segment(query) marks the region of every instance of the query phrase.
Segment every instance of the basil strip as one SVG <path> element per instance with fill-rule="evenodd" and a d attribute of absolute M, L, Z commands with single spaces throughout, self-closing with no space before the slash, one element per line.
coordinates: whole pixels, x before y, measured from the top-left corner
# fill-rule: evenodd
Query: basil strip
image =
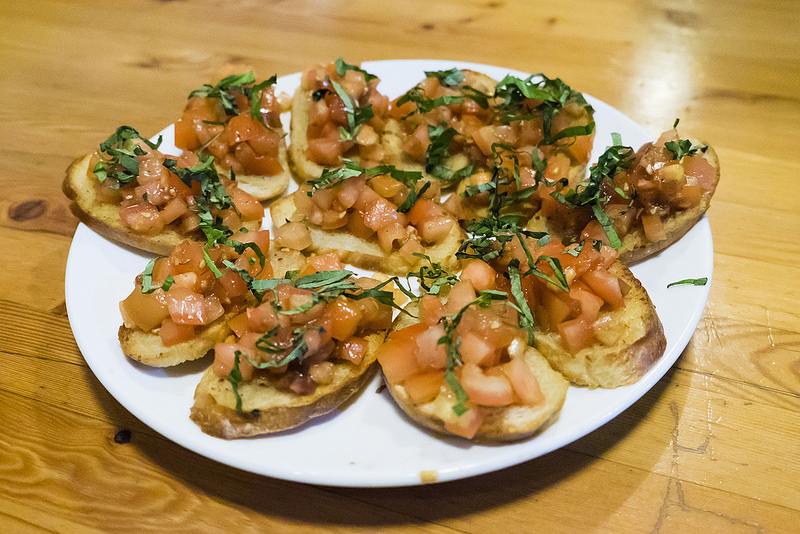
<path fill-rule="evenodd" d="M 666 287 L 669 288 L 676 285 L 688 285 L 701 286 L 705 285 L 709 281 L 705 276 L 701 278 L 691 279 L 685 279 L 669 283 Z"/>
<path fill-rule="evenodd" d="M 242 353 L 237 350 L 234 353 L 234 364 L 228 376 L 229 383 L 230 383 L 234 394 L 236 398 L 236 409 L 237 413 L 242 413 L 242 400 L 238 390 L 239 386 L 242 381 L 242 375 L 239 367 L 240 357 Z"/>

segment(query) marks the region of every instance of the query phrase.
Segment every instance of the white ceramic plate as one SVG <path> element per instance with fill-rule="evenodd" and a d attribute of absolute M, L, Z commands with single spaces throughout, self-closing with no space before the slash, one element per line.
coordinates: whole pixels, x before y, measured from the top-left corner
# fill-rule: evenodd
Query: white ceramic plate
<path fill-rule="evenodd" d="M 667 372 L 686 346 L 700 318 L 708 294 L 713 265 L 712 242 L 709 224 L 703 218 L 685 237 L 665 251 L 632 269 L 647 289 L 663 323 L 668 342 L 665 355 L 637 384 L 612 390 L 593 390 L 571 387 L 558 421 L 540 434 L 522 442 L 499 446 L 476 445 L 457 438 L 442 438 L 412 425 L 396 408 L 387 392 L 379 393 L 380 379 L 376 377 L 348 407 L 300 429 L 262 438 L 227 441 L 206 435 L 188 418 L 194 391 L 208 359 L 167 370 L 146 368 L 125 358 L 116 336 L 121 320 L 118 303 L 132 291 L 135 276 L 143 270 L 149 257 L 107 241 L 82 224 L 78 227 L 71 246 L 66 271 L 66 301 L 73 334 L 89 366 L 106 389 L 126 408 L 147 425 L 178 444 L 207 457 L 247 471 L 293 481 L 338 486 L 369 487 L 419 485 L 422 472 L 436 472 L 438 482 L 459 479 L 519 464 L 564 446 L 605 424 L 640 398 Z M 381 90 L 392 98 L 403 93 L 428 71 L 454 67 L 473 68 L 500 80 L 508 72 L 520 76 L 528 75 L 490 66 L 448 62 L 411 60 L 364 63 L 363 68 L 381 77 Z M 624 143 L 636 147 L 649 140 L 645 131 L 618 111 L 589 96 L 597 125 L 594 158 L 611 142 L 611 132 L 620 132 Z M 299 83 L 299 73 L 278 79 L 278 90 L 291 93 Z M 709 282 L 706 286 L 666 286 L 671 281 L 708 276 Z M 172 127 L 165 129 L 164 148 L 172 145 Z"/>

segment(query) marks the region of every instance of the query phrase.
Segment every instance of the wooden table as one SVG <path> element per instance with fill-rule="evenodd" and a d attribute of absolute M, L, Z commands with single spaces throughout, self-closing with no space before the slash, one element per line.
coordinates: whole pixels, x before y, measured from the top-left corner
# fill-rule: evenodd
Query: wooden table
<path fill-rule="evenodd" d="M 0 290 L 0 532 L 145 530 L 306 532 L 311 531 L 556 532 L 780 532 L 800 529 L 800 238 L 800 196 L 797 191 L 800 158 L 800 3 L 792 1 L 599 2 L 455 1 L 191 1 L 31 1 L 0 4 L 0 214 L 3 275 Z M 199 456 L 160 436 L 128 413 L 93 376 L 73 339 L 65 309 L 64 270 L 76 223 L 60 190 L 64 170 L 73 158 L 92 150 L 120 124 L 153 134 L 176 118 L 188 93 L 226 62 L 245 62 L 262 74 L 287 74 L 339 55 L 351 62 L 400 58 L 435 58 L 477 62 L 556 76 L 623 111 L 655 136 L 680 116 L 683 134 L 706 138 L 718 150 L 724 174 L 708 215 L 714 237 L 715 271 L 707 306 L 693 339 L 672 370 L 636 404 L 608 424 L 560 450 L 507 470 L 447 484 L 391 489 L 350 489 L 308 486 L 245 473 Z M 131 430 L 130 443 L 114 442 L 119 430 Z"/>

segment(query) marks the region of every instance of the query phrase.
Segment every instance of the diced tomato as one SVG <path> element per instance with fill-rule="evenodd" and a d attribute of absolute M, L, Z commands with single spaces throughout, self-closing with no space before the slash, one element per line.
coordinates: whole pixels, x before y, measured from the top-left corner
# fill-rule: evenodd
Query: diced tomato
<path fill-rule="evenodd" d="M 580 303 L 580 312 L 579 316 L 589 323 L 593 323 L 597 318 L 600 309 L 604 303 L 604 300 L 598 296 L 592 291 L 578 287 L 573 287 L 570 291 L 569 296 Z"/>
<path fill-rule="evenodd" d="M 645 235 L 650 242 L 657 242 L 666 239 L 666 234 L 661 220 L 659 216 L 655 214 L 643 213 L 641 219 Z"/>
<path fill-rule="evenodd" d="M 241 215 L 243 220 L 261 220 L 264 215 L 264 206 L 250 194 L 238 187 L 229 187 L 228 190 L 234 204 Z"/>
<path fill-rule="evenodd" d="M 237 337 L 241 337 L 245 332 L 247 328 L 248 324 L 248 317 L 247 313 L 243 312 L 234 317 L 228 321 L 228 325 L 233 331 Z"/>
<path fill-rule="evenodd" d="M 271 302 L 267 302 L 255 307 L 249 307 L 246 311 L 247 327 L 250 331 L 257 332 L 267 332 L 278 326 L 278 318 Z"/>
<path fill-rule="evenodd" d="M 324 138 L 308 139 L 308 144 L 307 155 L 309 159 L 321 165 L 328 165 L 332 166 L 341 164 L 341 159 L 343 148 L 341 140 L 336 138 L 322 137 Z"/>
<path fill-rule="evenodd" d="M 476 299 L 476 294 L 471 282 L 463 280 L 455 284 L 452 288 L 451 288 L 446 306 L 448 313 L 456 313 Z"/>
<path fill-rule="evenodd" d="M 143 331 L 148 332 L 158 327 L 165 318 L 169 317 L 169 313 L 163 299 L 158 297 L 155 293 L 144 294 L 138 285 L 127 298 L 120 302 L 120 309 L 123 319 L 125 325 L 138 328 Z"/>
<path fill-rule="evenodd" d="M 279 246 L 297 250 L 304 250 L 312 245 L 311 237 L 307 226 L 299 222 L 289 222 L 280 226 L 275 229 L 275 241 Z"/>
<path fill-rule="evenodd" d="M 184 325 L 201 325 L 208 324 L 208 317 L 206 309 L 206 300 L 203 295 L 195 292 L 185 287 L 173 285 L 166 294 L 166 301 L 170 316 L 174 322 Z"/>
<path fill-rule="evenodd" d="M 445 370 L 435 370 L 414 375 L 405 380 L 402 384 L 412 403 L 420 403 L 427 402 L 435 398 L 439 393 L 444 382 Z"/>
<path fill-rule="evenodd" d="M 161 219 L 157 207 L 147 202 L 142 201 L 133 203 L 127 202 L 123 202 L 119 209 L 119 214 L 123 224 L 131 229 L 135 232 L 145 234 L 154 234 L 159 232 L 163 229 L 164 223 Z"/>
<path fill-rule="evenodd" d="M 337 344 L 335 355 L 339 358 L 349 361 L 356 365 L 360 364 L 367 352 L 368 344 L 366 340 L 360 337 L 353 336 L 341 343 Z"/>
<path fill-rule="evenodd" d="M 562 322 L 558 326 L 559 331 L 563 345 L 570 353 L 575 354 L 583 349 L 591 346 L 594 342 L 594 335 L 590 324 L 586 322 L 583 318 L 578 318 Z"/>
<path fill-rule="evenodd" d="M 476 291 L 493 290 L 496 286 L 496 278 L 497 272 L 484 261 L 477 259 L 473 259 L 466 263 L 460 275 L 460 279 L 470 281 Z"/>
<path fill-rule="evenodd" d="M 416 358 L 416 336 L 429 327 L 422 323 L 416 323 L 390 334 L 386 341 L 379 350 L 378 359 L 387 380 L 391 383 L 399 383 L 420 371 Z"/>
<path fill-rule="evenodd" d="M 217 343 L 214 348 L 215 354 L 214 362 L 212 368 L 216 375 L 222 377 L 228 377 L 235 366 L 236 353 L 240 352 L 238 366 L 241 376 L 243 382 L 251 380 L 255 368 L 248 360 L 244 351 L 243 347 L 232 343 Z"/>
<path fill-rule="evenodd" d="M 508 378 L 512 386 L 517 399 L 523 404 L 528 405 L 536 405 L 542 402 L 544 398 L 538 379 L 533 373 L 522 357 L 513 358 L 502 366 L 502 370 Z"/>
<path fill-rule="evenodd" d="M 465 363 L 461 368 L 460 382 L 472 402 L 486 406 L 505 406 L 514 402 L 514 393 L 510 382 L 506 376 L 496 368 L 485 372 L 475 364 Z"/>
<path fill-rule="evenodd" d="M 716 172 L 712 165 L 701 155 L 696 155 L 683 158 L 683 163 L 684 171 L 687 176 L 691 176 L 695 178 L 699 186 L 705 190 L 709 190 L 713 187 L 713 183 L 716 176 Z"/>
<path fill-rule="evenodd" d="M 469 363 L 483 367 L 494 365 L 499 361 L 500 351 L 492 344 L 488 342 L 484 336 L 472 331 L 466 331 L 461 337 L 460 351 L 462 362 Z"/>
<path fill-rule="evenodd" d="M 416 355 L 420 368 L 425 370 L 430 369 L 441 369 L 445 367 L 447 362 L 446 345 L 438 341 L 444 337 L 444 327 L 440 324 L 430 326 L 430 327 L 418 335 L 416 339 L 417 347 Z"/>
<path fill-rule="evenodd" d="M 605 269 L 599 267 L 595 269 L 587 272 L 580 279 L 589 286 L 594 293 L 610 304 L 615 307 L 621 307 L 625 305 L 618 277 L 612 274 Z"/>
<path fill-rule="evenodd" d="M 467 439 L 472 439 L 477 433 L 483 422 L 483 414 L 478 406 L 473 406 L 460 416 L 456 416 L 451 419 L 445 421 L 445 429 L 449 432 Z"/>
<path fill-rule="evenodd" d="M 427 324 L 430 325 L 437 324 L 445 312 L 445 309 L 438 297 L 430 294 L 426 294 L 421 297 L 419 301 L 420 315 L 420 320 Z"/>
<path fill-rule="evenodd" d="M 369 228 L 376 231 L 385 226 L 391 223 L 396 222 L 402 225 L 406 225 L 406 219 L 405 215 L 398 212 L 394 206 L 384 199 L 379 197 L 376 201 L 366 208 L 363 213 L 364 225 Z"/>
<path fill-rule="evenodd" d="M 329 305 L 328 308 L 330 315 L 330 334 L 333 339 L 343 341 L 355 335 L 362 317 L 361 318 L 360 308 L 343 299 L 339 299 Z"/>
<path fill-rule="evenodd" d="M 169 318 L 165 318 L 161 325 L 159 333 L 162 343 L 166 347 L 172 346 L 193 339 L 196 335 L 195 326 L 178 324 Z"/>
<path fill-rule="evenodd" d="M 217 283 L 221 288 L 223 293 L 227 298 L 231 299 L 243 296 L 247 293 L 248 289 L 247 283 L 243 280 L 241 275 L 238 272 L 231 269 L 226 269 L 221 277 L 216 279 Z"/>

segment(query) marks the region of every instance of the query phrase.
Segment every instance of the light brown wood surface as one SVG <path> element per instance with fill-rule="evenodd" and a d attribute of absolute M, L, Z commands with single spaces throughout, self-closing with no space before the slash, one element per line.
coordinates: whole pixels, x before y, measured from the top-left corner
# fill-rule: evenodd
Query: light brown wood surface
<path fill-rule="evenodd" d="M 0 532 L 182 531 L 239 532 L 715 532 L 797 532 L 800 526 L 800 193 L 800 3 L 793 0 L 541 2 L 523 0 L 295 1 L 27 1 L 0 2 L 0 390 Z M 176 119 L 188 94 L 227 61 L 251 64 L 259 74 L 290 74 L 314 62 L 342 56 L 351 62 L 400 58 L 434 58 L 478 62 L 555 76 L 621 110 L 655 136 L 680 117 L 683 134 L 704 138 L 716 147 L 722 163 L 722 180 L 708 214 L 715 242 L 714 277 L 706 310 L 691 342 L 672 370 L 642 399 L 610 423 L 562 449 L 513 468 L 458 482 L 400 489 L 351 489 L 308 486 L 244 473 L 185 450 L 143 425 L 106 392 L 84 361 L 73 338 L 65 311 L 64 270 L 76 223 L 60 190 L 63 172 L 73 159 L 93 149 L 119 125 L 129 124 L 150 135 Z M 114 442 L 120 430 L 131 430 L 130 443 Z"/>

